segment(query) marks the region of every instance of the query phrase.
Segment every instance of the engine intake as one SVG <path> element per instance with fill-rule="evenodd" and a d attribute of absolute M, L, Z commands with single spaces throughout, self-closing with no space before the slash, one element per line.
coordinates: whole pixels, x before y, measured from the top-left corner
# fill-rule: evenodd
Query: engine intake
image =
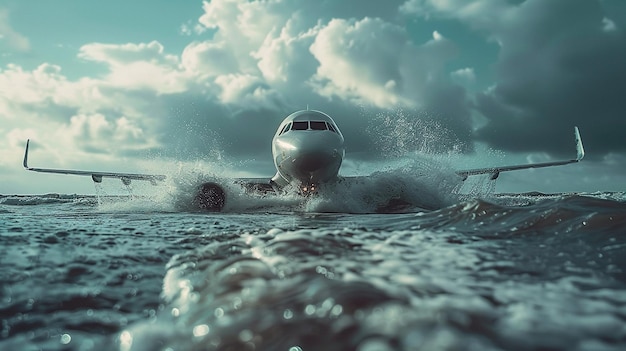
<path fill-rule="evenodd" d="M 196 195 L 194 199 L 194 205 L 203 210 L 211 212 L 218 212 L 222 210 L 225 204 L 226 200 L 226 195 L 222 187 L 215 183 L 205 183 L 200 186 Z"/>

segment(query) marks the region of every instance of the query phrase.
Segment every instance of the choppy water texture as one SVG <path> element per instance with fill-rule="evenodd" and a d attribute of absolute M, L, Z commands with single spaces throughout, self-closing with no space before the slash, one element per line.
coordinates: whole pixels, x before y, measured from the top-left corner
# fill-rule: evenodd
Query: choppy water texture
<path fill-rule="evenodd" d="M 376 192 L 363 192 L 361 184 L 305 201 L 295 198 L 267 199 L 246 198 L 243 194 L 222 213 L 197 213 L 184 206 L 188 198 L 177 192 L 164 197 L 104 198 L 81 196 L 0 196 L 0 309 L 2 350 L 408 350 L 625 350 L 626 344 L 626 207 L 623 194 L 493 196 L 481 199 L 423 192 L 424 203 L 403 213 L 370 214 L 376 207 Z M 418 196 L 403 190 L 394 196 Z M 394 181 L 389 188 L 403 187 Z"/>

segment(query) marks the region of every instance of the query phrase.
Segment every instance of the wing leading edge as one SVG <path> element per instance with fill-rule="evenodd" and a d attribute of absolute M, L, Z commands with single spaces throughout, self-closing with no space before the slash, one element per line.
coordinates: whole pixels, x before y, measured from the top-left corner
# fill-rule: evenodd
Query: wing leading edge
<path fill-rule="evenodd" d="M 64 174 L 84 176 L 91 176 L 92 180 L 97 183 L 101 183 L 103 178 L 116 178 L 121 180 L 125 185 L 129 185 L 132 180 L 138 180 L 149 181 L 156 186 L 157 182 L 166 180 L 166 175 L 137 174 L 133 173 L 100 172 L 96 171 L 68 170 L 28 167 L 29 140 L 27 140 L 24 158 L 23 165 L 26 170 L 31 171 L 46 173 Z"/>
<path fill-rule="evenodd" d="M 507 166 L 484 168 L 473 169 L 457 171 L 456 173 L 462 177 L 465 181 L 470 175 L 491 174 L 491 180 L 496 180 L 501 172 L 519 170 L 533 168 L 539 168 L 563 165 L 578 162 L 582 160 L 585 154 L 580 133 L 578 127 L 574 127 L 576 149 L 577 155 L 575 159 L 551 162 L 535 163 L 520 165 Z"/>
<path fill-rule="evenodd" d="M 73 170 L 28 167 L 29 140 L 27 140 L 23 163 L 24 168 L 29 171 L 47 173 L 77 175 L 80 176 L 91 176 L 92 180 L 97 183 L 101 183 L 103 178 L 116 178 L 121 180 L 125 185 L 129 185 L 132 180 L 137 180 L 148 181 L 155 185 L 159 182 L 164 181 L 167 177 L 163 175 L 128 173 L 108 172 Z M 455 171 L 455 172 L 465 180 L 470 176 L 484 174 L 490 174 L 492 179 L 496 180 L 501 172 L 519 170 L 533 168 L 539 168 L 563 165 L 578 162 L 582 160 L 585 154 L 580 133 L 578 127 L 574 127 L 576 150 L 577 154 L 575 159 L 540 163 L 535 163 L 520 165 L 481 168 Z M 263 191 L 268 191 L 271 185 L 263 184 L 257 179 L 245 179 L 251 182 L 249 187 L 256 190 L 262 185 Z"/>

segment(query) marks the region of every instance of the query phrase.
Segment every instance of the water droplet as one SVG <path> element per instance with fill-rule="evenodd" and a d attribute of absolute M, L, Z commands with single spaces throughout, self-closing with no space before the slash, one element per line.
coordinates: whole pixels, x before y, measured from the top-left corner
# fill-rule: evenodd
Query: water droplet
<path fill-rule="evenodd" d="M 71 336 L 68 334 L 63 334 L 60 340 L 61 344 L 66 345 L 70 343 L 71 341 Z"/>
<path fill-rule="evenodd" d="M 288 320 L 292 318 L 293 318 L 293 313 L 290 309 L 286 309 L 283 314 L 283 318 L 287 320 Z"/>
<path fill-rule="evenodd" d="M 173 317 L 178 317 L 180 314 L 180 310 L 177 308 L 172 308 L 172 309 L 171 313 Z"/>
<path fill-rule="evenodd" d="M 218 307 L 218 308 L 215 309 L 214 314 L 216 318 L 219 318 L 224 316 L 224 311 L 223 309 Z"/>
<path fill-rule="evenodd" d="M 131 348 L 133 339 L 131 333 L 127 331 L 123 331 L 120 335 L 119 339 L 120 341 L 120 350 L 125 351 L 130 350 Z"/>
<path fill-rule="evenodd" d="M 247 342 L 251 341 L 254 335 L 253 334 L 250 330 L 246 329 L 243 329 L 239 334 L 239 339 L 243 342 Z"/>
<path fill-rule="evenodd" d="M 331 311 L 331 315 L 337 317 L 335 316 L 339 316 L 342 313 L 343 309 L 344 308 L 340 305 L 338 304 L 334 306 L 333 307 Z"/>
<path fill-rule="evenodd" d="M 293 346 L 289 348 L 289 351 L 303 351 L 303 349 L 299 346 Z"/>
<path fill-rule="evenodd" d="M 200 324 L 202 325 L 198 325 L 193 328 L 193 335 L 196 337 L 201 337 L 207 335 L 209 332 L 209 326 L 205 324 Z"/>
<path fill-rule="evenodd" d="M 313 315 L 316 311 L 316 307 L 310 304 L 305 307 L 305 313 L 308 315 Z"/>

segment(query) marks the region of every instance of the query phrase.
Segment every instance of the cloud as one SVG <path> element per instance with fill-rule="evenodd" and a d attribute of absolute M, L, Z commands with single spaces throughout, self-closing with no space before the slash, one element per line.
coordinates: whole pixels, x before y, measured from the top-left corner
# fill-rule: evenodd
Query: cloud
<path fill-rule="evenodd" d="M 400 6 L 399 11 L 406 15 L 415 15 L 424 18 L 439 17 L 462 20 L 475 28 L 488 28 L 499 27 L 510 20 L 511 12 L 515 5 L 511 5 L 511 1 L 501 0 L 448 0 L 444 1 L 432 0 L 408 0 Z"/>
<path fill-rule="evenodd" d="M 607 7 L 616 1 L 412 0 L 372 1 L 351 0 L 314 2 L 302 0 L 214 0 L 204 2 L 196 22 L 186 22 L 176 29 L 187 45 L 177 53 L 158 40 L 129 43 L 86 43 L 75 54 L 80 64 L 102 65 L 98 73 L 77 77 L 65 63 L 45 61 L 33 66 L 11 63 L 0 67 L 0 134 L 10 137 L 0 140 L 0 148 L 16 154 L 10 165 L 18 164 L 24 138 L 35 138 L 39 157 L 48 157 L 52 166 L 70 158 L 78 162 L 116 162 L 132 156 L 131 166 L 151 154 L 187 161 L 225 157 L 266 160 L 271 172 L 270 139 L 281 119 L 289 113 L 307 106 L 327 112 L 336 119 L 346 137 L 348 157 L 372 158 L 414 150 L 431 152 L 470 151 L 475 137 L 496 149 L 539 153 L 545 160 L 573 153 L 571 125 L 580 126 L 588 153 L 607 165 L 626 148 L 622 137 L 624 102 L 620 95 L 626 88 L 624 33 L 625 16 Z M 460 30 L 472 30 L 472 37 L 498 44 L 496 58 L 480 52 L 467 55 Z M 0 45 L 9 45 L 8 37 L 26 40 L 23 49 L 29 49 L 28 39 L 8 29 L 8 12 L 0 10 Z M 494 77 L 490 87 L 478 93 L 488 79 Z M 472 117 L 482 123 L 473 127 Z M 466 57 L 479 57 L 480 63 Z M 0 164 L 8 164 L 1 156 Z"/>
<path fill-rule="evenodd" d="M 207 30 L 206 27 L 205 27 L 198 23 L 194 24 L 193 21 L 190 20 L 180 25 L 179 30 L 179 34 L 186 36 L 190 36 L 193 34 L 198 34 L 198 35 L 203 33 Z"/>
<path fill-rule="evenodd" d="M 612 131 L 624 130 L 626 123 L 622 115 L 626 109 L 626 102 L 618 93 L 626 90 L 626 38 L 620 31 L 606 31 L 603 9 L 598 2 L 583 2 L 555 1 L 550 2 L 530 1 L 516 11 L 517 23 L 531 23 L 523 28 L 518 26 L 501 35 L 503 44 L 497 65 L 497 82 L 495 88 L 477 97 L 477 108 L 490 121 L 477 135 L 497 147 L 512 150 L 544 149 L 561 153 L 571 153 L 571 144 L 553 135 L 564 135 L 563 130 L 578 125 L 583 133 L 587 147 L 597 155 L 614 151 L 626 151 L 622 133 Z M 515 133 L 519 139 L 533 140 L 532 144 L 524 141 L 513 142 L 504 136 Z"/>
<path fill-rule="evenodd" d="M 347 139 L 348 152 L 376 155 L 384 128 L 396 131 L 397 125 L 389 125 L 387 118 L 397 112 L 419 140 L 420 125 L 436 126 L 449 141 L 440 143 L 440 151 L 457 148 L 457 141 L 469 148 L 470 105 L 465 89 L 454 82 L 446 65 L 457 56 L 457 46 L 442 33 L 434 32 L 432 38 L 417 44 L 399 23 L 398 8 L 403 1 L 394 1 L 392 6 L 378 2 L 325 2 L 321 5 L 308 2 L 214 0 L 204 3 L 198 24 L 214 33 L 210 40 L 192 41 L 179 53 L 170 53 L 158 40 L 142 43 L 87 43 L 75 54 L 81 60 L 102 65 L 104 71 L 100 75 L 69 78 L 60 65 L 44 63 L 31 71 L 13 63 L 0 70 L 0 87 L 12 87 L 0 94 L 0 113 L 21 118 L 3 120 L 3 131 L 22 138 L 26 133 L 24 123 L 35 126 L 33 136 L 55 163 L 64 157 L 53 149 L 80 150 L 98 155 L 99 159 L 116 160 L 126 156 L 143 157 L 156 154 L 181 160 L 215 157 L 215 150 L 227 157 L 268 160 L 271 165 L 270 139 L 280 121 L 289 113 L 307 106 L 327 112 L 335 117 Z M 90 159 L 86 154 L 74 155 L 76 161 Z"/>
<path fill-rule="evenodd" d="M 478 138 L 499 149 L 514 151 L 546 151 L 561 156 L 572 153 L 570 129 L 575 125 L 580 126 L 587 148 L 597 156 L 614 151 L 625 151 L 626 147 L 621 132 L 626 126 L 623 114 L 626 109 L 626 101 L 620 95 L 626 88 L 626 38 L 622 30 L 624 17 L 613 18 L 606 7 L 611 2 L 558 0 L 552 1 L 531 0 L 515 3 L 497 0 L 452 1 L 409 0 L 400 8 L 406 13 L 426 17 L 439 17 L 461 21 L 499 43 L 500 49 L 495 67 L 495 84 L 475 97 L 476 108 L 487 120 L 487 124 L 476 132 Z"/>
<path fill-rule="evenodd" d="M 5 48 L 2 51 L 8 50 L 6 51 L 14 50 L 20 52 L 24 52 L 29 51 L 31 47 L 29 39 L 23 35 L 15 31 L 11 26 L 9 22 L 9 11 L 5 9 L 0 8 L 0 48 Z"/>
<path fill-rule="evenodd" d="M 437 31 L 433 33 L 433 39 L 419 45 L 412 44 L 404 28 L 376 18 L 365 18 L 361 20 L 331 20 L 328 25 L 321 28 L 310 50 L 319 63 L 317 70 L 310 80 L 314 92 L 329 99 L 338 98 L 353 105 L 373 106 L 382 110 L 393 110 L 401 108 L 402 112 L 397 117 L 411 129 L 427 120 L 437 120 L 441 131 L 442 146 L 438 151 L 444 151 L 447 147 L 458 146 L 451 141 L 453 139 L 464 145 L 463 149 L 467 150 L 471 148 L 467 132 L 470 128 L 469 109 L 465 90 L 451 81 L 445 69 L 445 65 L 456 56 L 456 46 Z M 369 115 L 370 123 L 376 125 L 375 129 L 389 127 L 386 118 L 379 120 Z M 448 132 L 452 131 L 450 143 L 445 136 Z M 421 137 L 418 132 L 415 136 L 419 141 Z M 365 150 L 373 151 L 361 145 Z M 393 135 L 394 130 L 387 130 Z"/>
<path fill-rule="evenodd" d="M 111 85 L 122 87 L 126 89 L 140 89 L 153 90 L 159 93 L 172 93 L 186 91 L 188 88 L 186 84 L 189 79 L 180 66 L 180 59 L 174 55 L 165 54 L 163 46 L 157 40 L 149 43 L 106 44 L 93 43 L 82 46 L 78 54 L 78 58 L 105 64 L 109 69 L 109 73 L 105 80 Z"/>
<path fill-rule="evenodd" d="M 55 132 L 59 137 L 63 137 L 81 141 L 81 146 L 89 148 L 90 152 L 107 153 L 112 152 L 116 143 L 124 143 L 126 148 L 136 145 L 144 145 L 149 142 L 146 138 L 144 130 L 133 121 L 124 116 L 121 116 L 112 121 L 102 114 L 93 114 L 91 115 L 81 114 L 70 117 L 70 123 L 60 128 Z M 108 147 L 102 148 L 102 140 L 106 140 Z"/>
<path fill-rule="evenodd" d="M 610 19 L 606 17 L 605 16 L 602 20 L 603 27 L 601 28 L 606 32 L 612 32 L 617 30 L 617 26 L 616 26 L 615 22 Z"/>
<path fill-rule="evenodd" d="M 332 20 L 329 24 L 320 30 L 315 40 L 311 46 L 310 51 L 319 63 L 316 73 L 312 78 L 314 90 L 319 94 L 327 97 L 337 96 L 343 99 L 352 101 L 357 104 L 370 103 L 379 107 L 392 107 L 398 105 L 410 105 L 411 101 L 403 97 L 400 90 L 403 83 L 401 71 L 403 64 L 402 59 L 407 55 L 406 51 L 416 52 L 407 41 L 406 34 L 403 29 L 378 19 L 366 18 L 360 21 L 348 21 L 341 19 Z"/>
<path fill-rule="evenodd" d="M 476 78 L 476 76 L 473 68 L 467 67 L 465 68 L 459 69 L 450 73 L 452 79 L 462 85 L 465 84 L 471 84 L 475 82 Z"/>
<path fill-rule="evenodd" d="M 238 62 L 234 54 L 224 42 L 202 41 L 204 42 L 193 42 L 186 46 L 181 56 L 182 65 L 190 74 L 195 75 L 202 79 L 209 77 L 214 77 L 225 74 L 234 74 L 239 72 Z"/>

